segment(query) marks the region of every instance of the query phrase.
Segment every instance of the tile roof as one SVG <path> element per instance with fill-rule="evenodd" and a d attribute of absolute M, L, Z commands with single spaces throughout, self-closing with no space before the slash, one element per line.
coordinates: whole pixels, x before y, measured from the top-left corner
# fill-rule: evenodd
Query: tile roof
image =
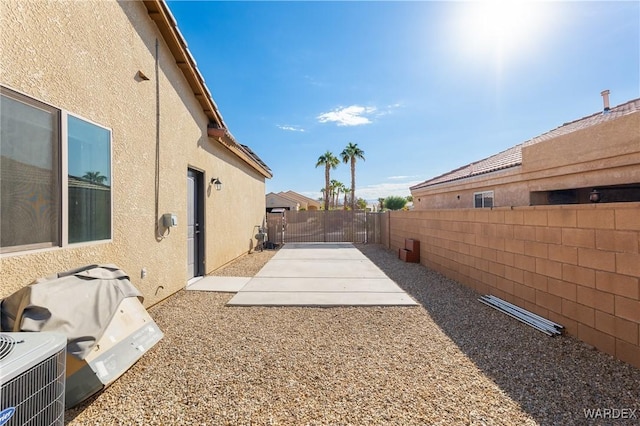
<path fill-rule="evenodd" d="M 263 160 L 248 146 L 243 144 L 239 144 L 242 150 L 248 155 L 255 161 L 259 164 L 266 170 L 270 173 L 272 172 L 271 170 Z"/>
<path fill-rule="evenodd" d="M 78 177 L 70 175 L 68 177 L 68 185 L 70 188 L 72 187 L 97 190 L 105 191 L 109 191 L 112 187 L 109 185 L 93 182 L 81 177 Z"/>
<path fill-rule="evenodd" d="M 54 186 L 61 183 L 56 184 L 58 171 L 44 168 L 16 160 L 4 155 L 0 156 L 0 181 L 14 183 L 18 182 L 24 189 L 34 185 Z M 82 188 L 106 191 L 111 190 L 111 185 L 92 182 L 84 178 L 71 175 L 68 175 L 68 187 Z"/>
<path fill-rule="evenodd" d="M 284 194 L 288 195 L 288 196 L 302 200 L 303 200 L 309 204 L 320 206 L 322 204 L 317 200 L 315 200 L 311 198 L 298 193 L 291 190 L 287 190 Z"/>
<path fill-rule="evenodd" d="M 282 207 L 299 206 L 299 202 L 280 193 L 278 194 L 273 192 L 269 192 L 271 193 L 266 194 L 265 199 L 267 200 L 266 207 Z M 268 201 L 271 200 L 271 202 Z"/>
<path fill-rule="evenodd" d="M 492 156 L 476 162 L 471 163 L 411 187 L 411 190 L 427 187 L 442 183 L 449 182 L 514 167 L 522 164 L 522 147 L 531 145 L 548 140 L 606 122 L 635 112 L 640 111 L 640 98 L 638 98 L 612 108 L 607 113 L 599 112 L 562 125 L 554 129 Z"/>

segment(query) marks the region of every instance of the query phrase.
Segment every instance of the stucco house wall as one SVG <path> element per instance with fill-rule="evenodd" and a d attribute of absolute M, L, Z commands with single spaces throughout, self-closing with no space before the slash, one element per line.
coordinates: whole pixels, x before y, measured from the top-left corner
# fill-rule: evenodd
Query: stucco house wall
<path fill-rule="evenodd" d="M 599 123 L 597 114 L 569 124 L 484 160 L 478 161 L 478 166 L 471 165 L 461 168 L 473 172 L 474 167 L 483 167 L 483 162 L 492 162 L 496 165 L 495 169 L 477 175 L 461 176 L 459 171 L 452 171 L 431 184 L 427 181 L 411 188 L 415 210 L 450 208 L 474 208 L 474 193 L 489 191 L 494 191 L 493 207 L 504 207 L 546 204 L 544 196 L 536 198 L 536 194 L 551 191 L 579 189 L 578 198 L 583 202 L 588 202 L 589 191 L 593 188 L 626 185 L 637 185 L 636 191 L 640 194 L 640 112 L 637 108 L 638 101 L 631 101 L 625 105 L 633 112 Z M 567 132 L 562 131 L 565 126 L 578 127 Z M 511 160 L 521 155 L 521 161 Z M 501 169 L 501 162 L 507 165 Z M 584 127 L 579 126 L 584 121 Z"/>
<path fill-rule="evenodd" d="M 311 210 L 320 210 L 321 206 L 321 203 L 308 197 L 302 195 L 290 190 L 285 192 L 280 192 L 279 194 L 296 201 L 300 203 L 300 209 Z"/>
<path fill-rule="evenodd" d="M 248 163 L 215 138 L 208 136 L 207 126 L 210 120 L 176 60 L 144 3 L 123 1 L 77 2 L 39 2 L 1 1 L 0 6 L 0 51 L 1 63 L 0 82 L 3 86 L 107 128 L 111 129 L 112 213 L 112 236 L 110 240 L 3 254 L 0 258 L 2 277 L 0 297 L 5 297 L 37 278 L 88 264 L 113 263 L 125 270 L 145 297 L 145 305 L 152 305 L 184 287 L 187 279 L 187 169 L 192 168 L 201 172 L 206 186 L 204 190 L 204 271 L 209 272 L 242 255 L 251 249 L 255 226 L 262 224 L 265 217 L 265 178 L 270 174 Z M 156 224 L 163 212 L 177 214 L 178 225 L 168 230 L 161 228 L 162 238 L 157 235 Z M 218 191 L 207 183 L 214 177 L 223 182 L 223 189 Z M 158 180 L 158 192 L 156 198 L 156 175 Z M 141 79 L 138 70 L 148 79 Z M 156 153 L 159 160 L 156 174 Z"/>
<path fill-rule="evenodd" d="M 270 210 L 276 208 L 284 208 L 289 210 L 298 211 L 300 208 L 300 203 L 295 200 L 280 194 L 277 194 L 272 192 L 265 195 L 266 208 Z"/>

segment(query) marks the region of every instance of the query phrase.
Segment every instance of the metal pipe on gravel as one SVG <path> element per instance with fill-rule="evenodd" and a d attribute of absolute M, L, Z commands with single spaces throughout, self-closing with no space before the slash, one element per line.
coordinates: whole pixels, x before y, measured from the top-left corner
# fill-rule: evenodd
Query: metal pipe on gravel
<path fill-rule="evenodd" d="M 551 332 L 545 328 L 540 327 L 536 325 L 532 324 L 521 318 L 508 312 L 498 308 L 498 307 L 482 299 L 477 299 L 481 302 L 493 308 L 502 312 L 511 317 L 536 329 L 550 336 L 552 336 Z"/>
<path fill-rule="evenodd" d="M 541 321 L 528 315 L 528 311 L 524 311 L 524 312 L 513 305 L 509 304 L 503 304 L 499 302 L 503 302 L 501 299 L 493 298 L 488 300 L 490 305 L 495 306 L 500 310 L 507 311 L 511 313 L 515 316 L 522 319 L 527 322 L 534 324 L 542 328 L 546 329 L 555 334 L 559 334 L 554 326 L 545 321 Z"/>
<path fill-rule="evenodd" d="M 500 311 L 548 335 L 556 335 L 562 333 L 555 326 L 562 328 L 562 326 L 532 313 L 494 296 L 482 296 L 479 301 Z"/>
<path fill-rule="evenodd" d="M 542 320 L 537 316 L 533 316 L 529 315 L 528 311 L 511 307 L 507 305 L 500 304 L 499 306 L 501 306 L 511 310 L 518 316 L 523 316 L 530 321 L 537 323 L 549 330 L 555 334 L 561 334 L 563 327 L 560 325 L 547 321 Z"/>
<path fill-rule="evenodd" d="M 497 309 L 507 314 L 512 317 L 517 319 L 539 330 L 555 334 L 556 330 L 548 325 L 534 319 L 525 315 L 520 312 L 505 306 L 490 304 Z"/>
<path fill-rule="evenodd" d="M 490 295 L 488 297 L 494 300 L 499 303 L 506 305 L 522 312 L 525 314 L 537 319 L 554 327 L 563 329 L 564 327 L 561 325 L 524 309 L 518 306 L 498 298 Z"/>
<path fill-rule="evenodd" d="M 557 324 L 522 308 L 518 306 L 505 301 L 494 296 L 489 296 L 487 299 L 498 305 L 506 307 L 517 311 L 540 322 L 548 325 L 552 327 L 556 327 L 560 325 Z"/>
<path fill-rule="evenodd" d="M 538 329 L 548 330 L 548 328 L 543 324 L 536 322 L 530 321 L 527 317 L 522 315 L 518 312 L 505 306 L 497 304 L 494 301 L 483 298 L 481 301 L 497 310 L 506 314 L 518 320 L 534 327 Z"/>
<path fill-rule="evenodd" d="M 501 303 L 504 302 L 499 300 L 497 301 L 493 300 L 491 303 L 496 305 L 513 311 L 519 314 L 524 317 L 529 318 L 533 321 L 540 323 L 549 328 L 555 328 L 554 324 L 541 318 L 535 317 L 531 313 L 516 306 L 506 303 Z"/>

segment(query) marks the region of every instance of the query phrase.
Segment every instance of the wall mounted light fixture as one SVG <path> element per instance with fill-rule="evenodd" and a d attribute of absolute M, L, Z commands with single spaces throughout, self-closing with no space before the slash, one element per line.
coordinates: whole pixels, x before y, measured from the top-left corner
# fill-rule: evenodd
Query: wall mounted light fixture
<path fill-rule="evenodd" d="M 590 192 L 589 197 L 590 202 L 596 203 L 600 202 L 601 198 L 601 196 L 600 192 L 595 189 L 594 189 Z"/>
<path fill-rule="evenodd" d="M 220 191 L 222 188 L 222 182 L 217 178 L 211 178 L 210 183 L 212 185 L 216 187 L 214 188 L 218 191 Z"/>

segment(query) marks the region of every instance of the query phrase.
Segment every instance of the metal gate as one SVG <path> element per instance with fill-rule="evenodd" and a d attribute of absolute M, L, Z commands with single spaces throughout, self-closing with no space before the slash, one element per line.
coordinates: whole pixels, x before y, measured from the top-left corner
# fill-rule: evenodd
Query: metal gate
<path fill-rule="evenodd" d="M 380 231 L 381 219 L 378 213 L 362 211 L 328 210 L 330 211 L 319 210 L 321 211 L 286 211 L 282 213 L 267 213 L 268 241 L 279 244 L 289 242 L 343 242 L 366 243 L 381 243 Z"/>

